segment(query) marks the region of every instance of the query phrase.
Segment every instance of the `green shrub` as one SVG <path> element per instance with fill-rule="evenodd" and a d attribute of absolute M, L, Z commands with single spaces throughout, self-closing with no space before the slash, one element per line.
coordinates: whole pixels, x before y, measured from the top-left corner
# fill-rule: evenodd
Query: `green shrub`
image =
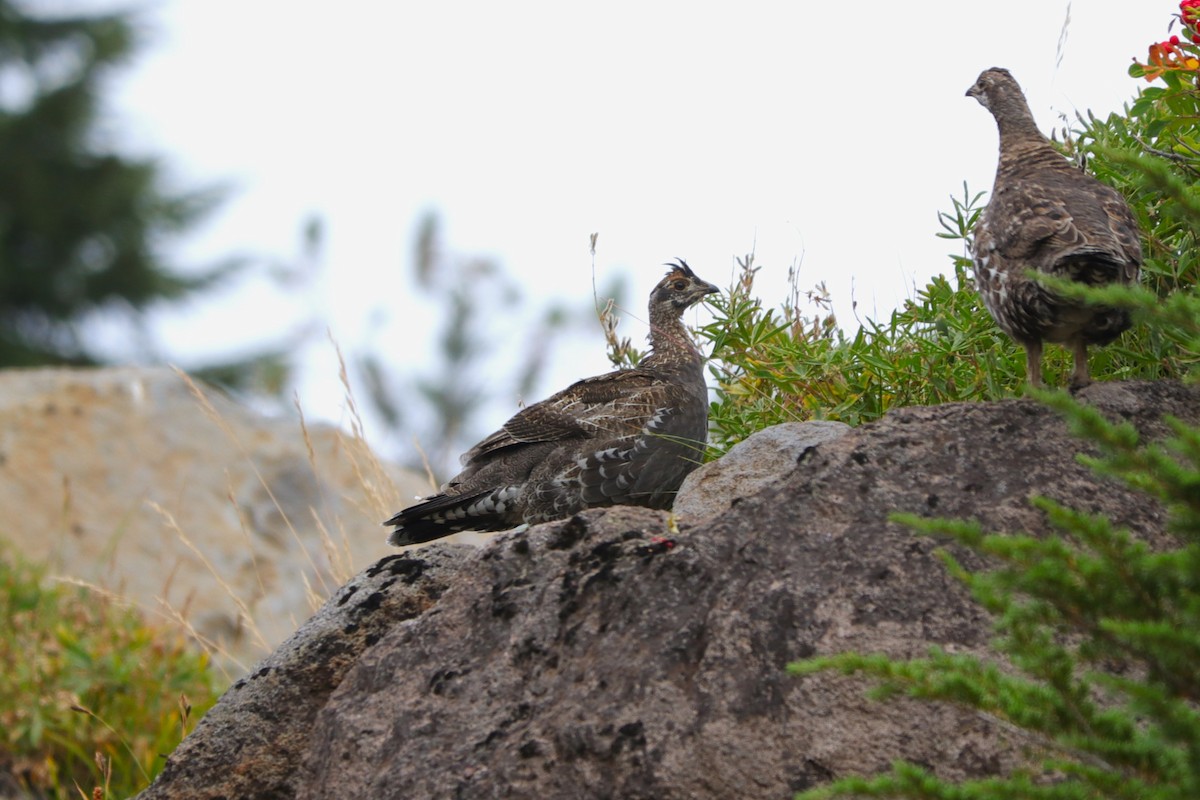
<path fill-rule="evenodd" d="M 697 332 L 712 353 L 710 367 L 716 386 L 709 413 L 714 457 L 757 430 L 782 422 L 832 418 L 853 425 L 876 419 L 893 407 L 996 399 L 1019 395 L 1024 389 L 1024 357 L 1021 349 L 997 328 L 977 295 L 966 250 L 980 210 L 980 195 L 971 195 L 964 185 L 962 199 L 952 198 L 952 212 L 941 213 L 942 238 L 963 241 L 963 253 L 952 256 L 952 274 L 935 276 L 882 323 L 867 319 L 853 335 L 843 333 L 827 310 L 828 300 L 821 286 L 806 295 L 818 312 L 807 316 L 797 293 L 778 309 L 766 308 L 753 293 L 755 267 L 752 254 L 741 260 L 740 280 L 726 293 L 711 301 L 715 319 Z M 1089 350 L 1093 374 L 1100 380 L 1181 378 L 1195 372 L 1200 362 L 1200 345 L 1179 327 L 1145 325 L 1146 316 L 1173 306 L 1177 313 L 1187 313 L 1180 303 L 1193 296 L 1200 276 L 1200 256 L 1195 245 L 1195 229 L 1163 211 L 1170 206 L 1141 193 L 1132 201 L 1147 233 L 1147 255 L 1142 291 L 1126 295 L 1094 294 L 1095 301 L 1120 302 L 1137 310 L 1135 327 L 1114 344 Z M 1103 163 L 1130 170 L 1155 170 L 1174 181 L 1172 168 L 1150 158 L 1105 148 Z M 1050 347 L 1044 359 L 1046 380 L 1062 385 L 1070 371 L 1070 358 L 1062 348 Z M 1176 186 L 1184 195 L 1191 187 Z"/>
<path fill-rule="evenodd" d="M 894 406 L 997 399 L 1022 393 L 1024 386 L 1024 358 L 1020 348 L 998 330 L 975 293 L 968 254 L 973 228 L 982 208 L 981 197 L 964 186 L 961 197 L 952 197 L 952 211 L 940 214 L 940 237 L 962 243 L 961 251 L 951 256 L 949 273 L 932 278 L 884 322 L 867 319 L 853 335 L 842 332 L 830 315 L 823 287 L 802 294 L 793 283 L 790 299 L 778 308 L 767 308 L 753 295 L 754 255 L 742 259 L 739 280 L 726 295 L 712 301 L 717 315 L 698 334 L 712 351 L 711 369 L 716 385 L 711 409 L 713 457 L 756 430 L 781 422 L 820 418 L 837 419 L 853 425 L 877 418 Z M 1179 68 L 1161 72 L 1168 86 L 1146 88 L 1124 112 L 1101 119 L 1088 114 L 1055 136 L 1064 155 L 1086 164 L 1092 173 L 1126 195 L 1144 233 L 1143 295 L 1123 300 L 1139 309 L 1138 324 L 1111 346 L 1090 348 L 1091 372 L 1099 380 L 1179 378 L 1194 373 L 1200 363 L 1200 347 L 1178 327 L 1145 325 L 1146 313 L 1194 295 L 1200 276 L 1200 250 L 1195 239 L 1200 211 L 1200 94 L 1195 87 L 1200 60 L 1171 62 Z M 1047 382 L 1064 385 L 1071 361 L 1061 348 L 1049 347 L 1044 362 Z"/>
<path fill-rule="evenodd" d="M 77 586 L 48 582 L 43 569 L 29 564 L 0 547 L 0 657 L 0 786 L 8 773 L 34 795 L 60 798 L 88 796 L 97 788 L 104 796 L 129 797 L 146 786 L 190 726 L 215 702 L 219 687 L 205 656 L 194 652 L 180 632 L 148 625 L 141 615 L 94 591 Z"/>
<path fill-rule="evenodd" d="M 853 425 L 877 419 L 893 407 L 994 399 L 1019 393 L 1025 376 L 1022 350 L 998 330 L 976 293 L 966 252 L 971 230 L 980 212 L 980 195 L 971 195 L 964 185 L 962 199 L 953 198 L 953 212 L 940 214 L 943 238 L 963 241 L 964 253 L 953 256 L 951 276 L 937 275 L 882 323 L 867 319 L 852 336 L 841 331 L 828 311 L 828 299 L 822 286 L 805 294 L 806 305 L 794 284 L 790 300 L 777 310 L 766 308 L 753 293 L 755 268 L 752 254 L 741 260 L 740 281 L 726 293 L 710 302 L 715 309 L 714 320 L 697 332 L 713 351 L 710 368 L 716 383 L 715 398 L 710 405 L 710 431 L 715 456 L 757 430 L 782 422 L 832 418 Z M 1049 351 L 1045 362 L 1048 380 L 1064 375 L 1070 364 L 1064 353 Z M 816 314 L 805 314 L 809 306 L 816 306 Z"/>

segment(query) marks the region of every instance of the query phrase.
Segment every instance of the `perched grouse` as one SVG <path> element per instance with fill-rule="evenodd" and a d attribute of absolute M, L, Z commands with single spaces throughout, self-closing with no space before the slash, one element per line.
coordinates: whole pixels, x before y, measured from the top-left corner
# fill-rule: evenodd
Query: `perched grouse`
<path fill-rule="evenodd" d="M 681 321 L 683 311 L 719 289 L 696 276 L 685 262 L 679 260 L 653 290 L 649 298 L 650 351 L 636 367 L 581 380 L 543 401 L 525 408 L 462 457 L 463 470 L 436 494 L 399 512 L 383 524 L 396 527 L 388 539 L 393 546 L 421 543 L 464 530 L 495 531 L 563 518 L 589 507 L 623 504 L 669 509 L 683 480 L 701 461 L 707 436 L 707 395 L 702 358 Z"/>
<path fill-rule="evenodd" d="M 1127 311 L 1066 300 L 1027 275 L 1029 269 L 1092 286 L 1115 283 L 1130 284 L 1137 282 L 1142 258 L 1139 228 L 1123 196 L 1075 167 L 1039 132 L 1020 87 L 1007 69 L 995 68 L 985 70 L 966 94 L 975 98 L 996 117 L 1001 151 L 991 198 L 976 227 L 973 250 L 975 279 L 985 305 L 1001 329 L 1026 349 L 1028 383 L 1041 386 L 1041 355 L 1044 341 L 1064 344 L 1075 358 L 1071 386 L 1078 389 L 1090 382 L 1086 351 L 1089 344 L 1103 345 L 1112 341 L 1132 324 Z"/>

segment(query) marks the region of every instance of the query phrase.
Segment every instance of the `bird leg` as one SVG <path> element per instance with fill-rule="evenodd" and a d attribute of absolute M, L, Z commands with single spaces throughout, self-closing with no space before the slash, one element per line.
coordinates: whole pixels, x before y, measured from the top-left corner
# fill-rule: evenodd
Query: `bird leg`
<path fill-rule="evenodd" d="M 1023 342 L 1026 353 L 1027 361 L 1027 381 L 1029 385 L 1039 389 L 1044 387 L 1041 368 L 1041 360 L 1043 348 L 1042 342 L 1038 340 Z"/>
<path fill-rule="evenodd" d="M 1087 344 L 1080 336 L 1071 342 L 1070 346 L 1073 357 L 1074 366 L 1069 386 L 1071 391 L 1075 391 L 1089 385 L 1091 381 L 1087 357 Z"/>

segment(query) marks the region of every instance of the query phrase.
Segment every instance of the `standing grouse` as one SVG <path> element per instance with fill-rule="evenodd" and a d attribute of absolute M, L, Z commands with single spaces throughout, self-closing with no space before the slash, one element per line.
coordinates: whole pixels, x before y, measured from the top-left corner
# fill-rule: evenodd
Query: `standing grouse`
<path fill-rule="evenodd" d="M 1086 304 L 1059 296 L 1028 276 L 1029 269 L 1092 286 L 1114 283 L 1131 284 L 1137 282 L 1142 258 L 1139 229 L 1126 201 L 1118 192 L 1076 168 L 1039 132 L 1020 87 L 1007 69 L 995 68 L 985 70 L 966 94 L 975 98 L 996 117 L 1001 151 L 991 199 L 976 228 L 973 249 L 975 280 L 987 308 L 1001 329 L 1026 349 L 1028 383 L 1042 386 L 1041 359 L 1043 341 L 1060 343 L 1070 348 L 1075 363 L 1070 386 L 1077 389 L 1090 383 L 1086 346 L 1108 344 L 1131 325 L 1127 311 Z"/>
<path fill-rule="evenodd" d="M 588 507 L 626 504 L 668 509 L 682 481 L 701 461 L 707 436 L 707 390 L 702 371 L 703 359 L 680 320 L 686 309 L 719 289 L 697 277 L 685 262 L 679 260 L 653 290 L 649 298 L 650 352 L 636 367 L 581 380 L 539 403 L 524 408 L 460 459 L 465 468 L 436 494 L 399 512 L 383 524 L 395 527 L 388 540 L 393 546 L 421 543 L 464 530 L 495 531 L 567 517 Z"/>

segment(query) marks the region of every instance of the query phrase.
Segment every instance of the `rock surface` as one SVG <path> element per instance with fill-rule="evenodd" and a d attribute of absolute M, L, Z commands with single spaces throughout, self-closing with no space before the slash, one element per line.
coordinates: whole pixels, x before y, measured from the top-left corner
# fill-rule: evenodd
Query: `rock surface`
<path fill-rule="evenodd" d="M 155 788 L 143 797 L 175 797 L 173 785 L 208 786 L 225 798 L 295 797 L 302 776 L 295 768 L 309 745 L 314 719 L 359 654 L 380 640 L 395 623 L 418 616 L 439 600 L 457 573 L 462 559 L 475 549 L 469 545 L 438 544 L 415 553 L 387 556 L 342 587 L 327 603 L 273 654 L 261 662 L 251 673 L 235 682 L 219 703 L 204 716 L 205 737 L 190 736 L 179 746 Z M 227 751 L 213 742 L 238 742 L 238 768 L 232 770 Z"/>
<path fill-rule="evenodd" d="M 411 474 L 381 471 L 363 444 L 326 425 L 310 427 L 311 456 L 297 420 L 265 418 L 206 388 L 207 412 L 183 377 L 168 369 L 87 369 L 0 370 L 0 537 L 28 559 L 49 563 L 52 572 L 94 584 L 127 598 L 152 615 L 181 616 L 224 661 L 252 664 L 279 644 L 315 607 L 312 596 L 324 597 L 365 565 L 392 551 L 379 524 L 400 501 L 429 490 L 427 482 Z"/>
<path fill-rule="evenodd" d="M 359 575 L 265 667 L 288 663 L 248 702 L 249 683 L 234 687 L 194 731 L 144 798 L 292 797 L 305 798 L 779 798 L 847 773 L 881 771 L 896 757 L 923 763 L 948 777 L 990 775 L 1015 763 L 1027 742 L 986 718 L 945 705 L 869 701 L 857 680 L 822 673 L 799 680 L 785 674 L 788 661 L 850 649 L 911 656 L 934 644 L 959 652 L 984 652 L 991 621 L 931 554 L 941 544 L 886 521 L 891 510 L 978 519 L 990 530 L 1045 532 L 1048 524 L 1027 500 L 1036 493 L 1109 517 L 1151 539 L 1162 536 L 1163 509 L 1082 467 L 1074 457 L 1082 448 L 1055 414 L 1031 400 L 904 409 L 811 450 L 788 476 L 706 522 L 672 532 L 667 514 L 634 508 L 600 510 L 497 538 L 477 551 L 418 550 Z M 1146 435 L 1161 436 L 1163 413 L 1200 425 L 1200 391 L 1169 383 L 1096 384 L 1080 394 L 1108 415 L 1128 420 Z M 438 588 L 414 605 L 388 599 L 412 573 Z M 287 716 L 285 748 L 262 747 L 263 718 Z"/>

